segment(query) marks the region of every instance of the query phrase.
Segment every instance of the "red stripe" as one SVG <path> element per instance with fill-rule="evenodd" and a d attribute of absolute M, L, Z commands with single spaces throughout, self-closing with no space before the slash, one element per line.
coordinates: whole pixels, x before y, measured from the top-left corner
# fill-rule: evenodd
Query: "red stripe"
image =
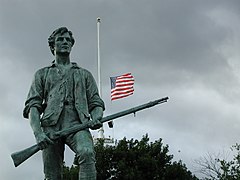
<path fill-rule="evenodd" d="M 118 77 L 123 76 L 127 76 L 131 75 L 131 73 L 127 73 L 122 75 L 121 75 Z"/>
<path fill-rule="evenodd" d="M 130 95 L 126 95 L 124 96 L 111 98 L 111 100 L 115 100 L 119 99 L 130 96 L 131 95 L 132 95 L 131 93 Z"/>
<path fill-rule="evenodd" d="M 115 88 L 111 90 L 111 92 L 120 91 L 124 90 L 133 89 L 133 86 L 129 87 L 123 88 L 125 87 L 121 88 Z"/>
<path fill-rule="evenodd" d="M 130 79 L 131 80 L 125 79 L 121 79 L 123 80 L 116 80 L 116 83 L 127 82 L 134 82 L 134 80 Z"/>
<path fill-rule="evenodd" d="M 118 79 L 133 79 L 133 76 L 120 76 L 118 77 L 116 78 Z"/>
<path fill-rule="evenodd" d="M 135 84 L 133 83 L 121 84 L 117 84 L 117 82 L 115 87 L 120 87 L 129 86 L 133 86 Z"/>
<path fill-rule="evenodd" d="M 118 87 L 111 90 L 111 92 L 118 91 L 125 91 L 131 89 L 133 89 L 133 86 L 129 86 L 131 87 L 119 87 L 121 88 Z"/>
<path fill-rule="evenodd" d="M 126 97 L 132 95 L 133 93 L 130 94 L 117 97 L 112 97 L 111 100 L 114 100 Z"/>
<path fill-rule="evenodd" d="M 126 94 L 130 92 L 133 92 L 135 90 L 133 89 L 128 89 L 130 90 L 119 91 L 115 91 L 110 94 L 112 95 L 119 94 L 117 95 L 122 94 Z"/>
<path fill-rule="evenodd" d="M 134 90 L 134 89 L 131 90 L 123 92 L 119 92 L 117 91 L 111 94 L 111 96 L 114 96 L 123 94 L 127 94 L 135 91 Z"/>
<path fill-rule="evenodd" d="M 130 90 L 133 90 L 135 88 L 131 87 L 133 88 L 121 89 L 117 89 L 111 90 L 111 93 L 118 92 L 122 92 L 123 93 Z"/>

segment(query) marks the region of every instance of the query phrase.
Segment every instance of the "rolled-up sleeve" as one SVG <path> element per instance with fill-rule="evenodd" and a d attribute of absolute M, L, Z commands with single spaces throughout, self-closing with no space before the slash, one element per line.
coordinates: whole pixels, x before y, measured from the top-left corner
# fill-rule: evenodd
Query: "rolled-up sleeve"
<path fill-rule="evenodd" d="M 44 70 L 40 69 L 35 74 L 29 91 L 26 102 L 25 103 L 25 107 L 23 111 L 23 116 L 24 118 L 28 118 L 30 109 L 32 107 L 36 107 L 40 113 L 43 111 L 42 102 L 43 104 L 44 90 L 43 81 L 42 79 L 43 71 Z"/>
<path fill-rule="evenodd" d="M 89 71 L 86 71 L 86 90 L 88 102 L 88 108 L 90 113 L 94 108 L 98 106 L 103 108 L 103 110 L 105 110 L 105 106 L 103 100 L 100 98 L 97 86 L 95 80 L 92 75 Z"/>

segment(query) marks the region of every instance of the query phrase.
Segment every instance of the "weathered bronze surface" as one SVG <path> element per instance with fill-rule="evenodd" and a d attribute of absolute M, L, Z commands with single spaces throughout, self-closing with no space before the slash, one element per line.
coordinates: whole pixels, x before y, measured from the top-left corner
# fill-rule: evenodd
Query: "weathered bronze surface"
<path fill-rule="evenodd" d="M 37 148 L 42 149 L 45 179 L 58 180 L 62 179 L 63 158 L 65 144 L 69 146 L 76 154 L 80 166 L 79 179 L 96 179 L 95 158 L 95 153 L 93 147 L 93 142 L 92 137 L 88 128 L 82 130 L 64 137 L 59 138 L 55 142 L 47 135 L 50 134 L 91 121 L 90 128 L 95 129 L 99 128 L 103 125 L 99 120 L 103 117 L 104 103 L 99 95 L 96 83 L 91 73 L 70 60 L 70 54 L 75 41 L 71 32 L 65 27 L 61 27 L 54 31 L 50 36 L 48 40 L 51 51 L 55 58 L 53 63 L 49 66 L 39 69 L 35 74 L 27 98 L 23 114 L 25 118 L 29 118 L 31 126 L 37 142 Z"/>
<path fill-rule="evenodd" d="M 76 158 L 79 165 L 79 179 L 96 180 L 95 155 L 93 144 L 93 140 L 89 128 L 93 129 L 97 129 L 101 127 L 102 123 L 142 110 L 168 101 L 168 97 L 156 100 L 103 118 L 104 104 L 99 95 L 96 83 L 91 73 L 87 70 L 70 61 L 70 54 L 75 41 L 71 32 L 65 27 L 61 27 L 53 32 L 48 39 L 50 49 L 55 58 L 51 65 L 40 69 L 35 74 L 27 98 L 23 112 L 23 117 L 30 119 L 30 124 L 36 139 L 37 144 L 24 150 L 11 154 L 12 158 L 16 167 L 41 149 L 43 159 L 45 180 L 62 180 L 62 174 L 65 145 L 68 145 L 73 152 L 76 153 Z"/>

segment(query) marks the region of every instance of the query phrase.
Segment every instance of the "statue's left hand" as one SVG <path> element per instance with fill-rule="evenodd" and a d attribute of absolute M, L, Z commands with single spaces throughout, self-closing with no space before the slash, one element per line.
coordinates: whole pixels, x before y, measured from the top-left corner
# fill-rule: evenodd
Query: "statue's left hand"
<path fill-rule="evenodd" d="M 92 120 L 91 122 L 91 126 L 90 129 L 94 130 L 98 129 L 102 127 L 102 123 L 97 119 L 96 120 Z"/>
<path fill-rule="evenodd" d="M 91 116 L 92 122 L 91 120 L 91 125 L 90 129 L 94 130 L 98 129 L 102 127 L 102 123 L 99 121 L 102 119 L 103 115 L 103 111 L 102 107 L 98 107 L 98 106 L 94 108 L 91 112 Z"/>

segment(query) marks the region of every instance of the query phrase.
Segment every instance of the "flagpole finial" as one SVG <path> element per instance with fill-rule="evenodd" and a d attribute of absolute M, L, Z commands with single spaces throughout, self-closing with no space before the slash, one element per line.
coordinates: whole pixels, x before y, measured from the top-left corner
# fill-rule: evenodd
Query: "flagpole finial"
<path fill-rule="evenodd" d="M 97 23 L 100 23 L 101 21 L 100 17 L 97 18 Z"/>

